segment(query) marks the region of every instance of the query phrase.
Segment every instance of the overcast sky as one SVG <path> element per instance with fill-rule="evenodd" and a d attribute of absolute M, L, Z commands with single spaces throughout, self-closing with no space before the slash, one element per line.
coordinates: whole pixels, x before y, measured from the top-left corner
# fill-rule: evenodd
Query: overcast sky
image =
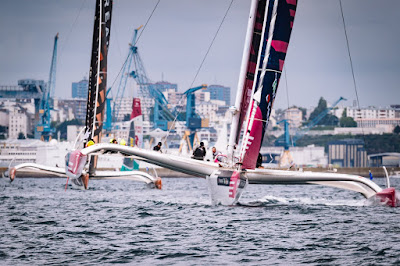
<path fill-rule="evenodd" d="M 59 32 L 56 87 L 56 97 L 71 98 L 71 83 L 79 81 L 88 74 L 93 27 L 95 0 L 2 0 L 0 12 L 0 85 L 16 85 L 19 79 L 30 78 L 48 80 L 54 37 Z M 355 98 L 355 93 L 338 0 L 299 0 L 294 27 L 285 65 L 286 73 L 280 83 L 275 108 L 283 108 L 293 105 L 308 107 L 315 106 L 322 95 L 330 103 L 342 96 L 349 100 L 344 105 L 352 105 Z M 161 0 L 138 43 L 139 51 L 149 77 L 154 82 L 162 80 L 177 83 L 180 91 L 188 89 L 219 25 L 231 0 Z M 399 0 L 342 0 L 343 8 L 358 91 L 361 106 L 387 106 L 391 104 L 400 104 L 400 56 L 399 52 L 400 32 L 398 21 Z M 194 86 L 201 84 L 219 84 L 231 87 L 233 100 L 236 90 L 250 5 L 250 0 L 235 0 L 198 77 L 194 82 Z M 146 22 L 158 0 L 114 0 L 108 70 L 108 88 L 113 83 L 128 53 L 128 44 L 132 38 L 133 30 Z M 135 86 L 130 82 L 128 88 L 130 95 L 136 95 Z"/>

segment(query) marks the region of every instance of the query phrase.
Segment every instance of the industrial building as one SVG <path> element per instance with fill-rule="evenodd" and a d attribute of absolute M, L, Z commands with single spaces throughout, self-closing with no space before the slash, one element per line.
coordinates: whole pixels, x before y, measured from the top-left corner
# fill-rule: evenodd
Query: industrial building
<path fill-rule="evenodd" d="M 342 139 L 344 140 L 339 140 L 328 143 L 328 164 L 335 165 L 341 167 L 367 167 L 367 154 L 365 149 L 363 140 L 357 139 Z"/>

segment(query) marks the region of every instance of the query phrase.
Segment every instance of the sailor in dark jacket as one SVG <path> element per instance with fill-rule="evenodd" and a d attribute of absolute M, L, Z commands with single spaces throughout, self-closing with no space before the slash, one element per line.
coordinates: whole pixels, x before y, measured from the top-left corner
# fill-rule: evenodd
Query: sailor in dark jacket
<path fill-rule="evenodd" d="M 159 143 L 155 146 L 153 148 L 154 151 L 158 151 L 162 153 L 162 152 L 161 148 L 162 144 L 161 142 L 157 142 Z"/>
<path fill-rule="evenodd" d="M 198 147 L 194 150 L 192 158 L 198 160 L 203 160 L 206 154 L 206 150 L 204 146 L 204 143 L 202 142 L 200 142 L 200 146 Z"/>

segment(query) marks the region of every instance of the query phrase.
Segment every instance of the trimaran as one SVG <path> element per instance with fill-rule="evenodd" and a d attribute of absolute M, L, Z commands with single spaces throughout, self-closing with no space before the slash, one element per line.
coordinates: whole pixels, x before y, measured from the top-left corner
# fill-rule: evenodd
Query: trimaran
<path fill-rule="evenodd" d="M 86 129 L 95 141 L 95 145 L 71 152 L 67 157 L 66 166 L 66 172 L 67 176 L 84 184 L 89 174 L 83 170 L 88 158 L 96 154 L 106 154 L 112 152 L 118 152 L 126 156 L 173 170 L 194 176 L 206 178 L 209 187 L 212 204 L 232 205 L 237 203 L 242 193 L 248 184 L 282 184 L 286 185 L 311 184 L 335 187 L 358 192 L 368 198 L 376 197 L 389 206 L 397 206 L 395 189 L 391 187 L 383 189 L 369 179 L 360 176 L 334 173 L 324 173 L 263 169 L 255 168 L 257 158 L 268 122 L 280 79 L 296 12 L 297 0 L 252 0 L 235 105 L 232 109 L 233 117 L 227 154 L 229 163 L 224 164 L 205 161 L 200 161 L 173 155 L 168 155 L 135 147 L 124 146 L 106 143 L 99 143 L 101 134 L 105 95 L 106 63 L 105 59 L 107 54 L 111 16 L 111 1 L 103 0 L 97 0 L 96 13 L 102 16 L 96 16 L 91 67 L 91 74 L 97 69 L 98 75 L 91 75 L 90 88 L 88 99 L 88 109 L 91 113 L 86 120 Z M 96 160 L 91 159 L 89 173 L 95 168 Z M 238 149 L 241 129 L 244 128 L 242 143 Z"/>
<path fill-rule="evenodd" d="M 113 151 L 135 157 L 139 160 L 191 175 L 206 178 L 208 183 L 212 204 L 232 205 L 238 201 L 243 191 L 248 184 L 314 184 L 335 187 L 359 192 L 367 198 L 376 197 L 389 206 L 397 206 L 396 200 L 395 189 L 391 187 L 383 189 L 369 179 L 360 176 L 334 173 L 324 173 L 278 170 L 264 169 L 255 169 L 256 162 L 267 125 L 282 71 L 296 12 L 297 0 L 252 0 L 235 105 L 232 109 L 233 117 L 227 154 L 228 158 L 228 164 L 219 164 L 211 162 L 195 160 L 178 156 L 161 154 L 153 151 L 144 150 L 137 147 L 128 147 L 103 143 L 75 151 L 68 162 L 67 175 L 73 178 L 78 178 L 81 174 L 82 163 L 86 162 L 86 157 L 92 154 Z M 244 131 L 240 149 L 238 149 L 239 140 L 242 127 L 244 127 Z"/>
<path fill-rule="evenodd" d="M 90 139 L 97 143 L 101 141 L 105 107 L 106 93 L 107 67 L 107 57 L 110 37 L 112 6 L 112 0 L 97 0 L 95 14 L 93 35 L 91 61 L 89 76 L 88 96 L 84 138 L 84 146 Z M 88 189 L 89 176 L 95 179 L 126 179 L 144 182 L 148 184 L 153 184 L 153 187 L 161 188 L 161 179 L 141 171 L 132 171 L 131 167 L 132 162 L 132 158 L 125 158 L 123 168 L 129 171 L 96 171 L 97 161 L 97 156 L 94 155 L 89 157 L 88 170 L 84 170 L 83 166 L 79 169 L 81 173 L 79 177 L 71 179 L 71 183 L 76 187 L 83 189 Z M 6 173 L 12 182 L 15 178 L 17 171 L 23 169 L 31 169 L 35 171 L 44 172 L 65 176 L 65 168 L 53 167 L 32 163 L 23 163 L 10 168 Z M 134 101 L 130 124 L 131 124 L 130 134 L 133 132 L 134 120 L 141 115 L 140 102 Z M 67 154 L 68 159 L 71 153 Z M 81 163 L 87 164 L 86 161 Z M 134 138 L 135 136 L 129 135 Z"/>

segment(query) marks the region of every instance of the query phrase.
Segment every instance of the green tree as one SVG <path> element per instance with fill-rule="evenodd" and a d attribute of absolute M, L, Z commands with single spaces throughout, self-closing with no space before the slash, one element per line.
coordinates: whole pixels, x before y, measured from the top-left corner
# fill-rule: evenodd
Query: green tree
<path fill-rule="evenodd" d="M 327 109 L 327 103 L 326 101 L 322 96 L 319 100 L 318 106 L 314 109 L 312 113 L 310 114 L 309 121 L 311 121 Z M 335 115 L 332 115 L 328 113 L 316 124 L 319 125 L 327 125 L 334 126 L 338 124 L 339 120 Z"/>
<path fill-rule="evenodd" d="M 398 134 L 400 133 L 400 126 L 398 125 L 394 128 L 393 133 Z"/>
<path fill-rule="evenodd" d="M 347 117 L 347 108 L 344 108 L 342 115 L 339 121 L 339 126 L 342 127 L 357 127 L 357 123 L 351 117 Z"/>
<path fill-rule="evenodd" d="M 342 116 L 339 121 L 340 127 L 357 127 L 357 122 L 351 117 L 344 117 Z"/>
<path fill-rule="evenodd" d="M 77 119 L 72 119 L 74 120 L 65 121 L 59 124 L 56 128 L 56 132 L 60 131 L 60 138 L 62 139 L 66 139 L 67 137 L 67 126 L 70 125 L 77 125 L 79 126 L 83 124 Z"/>
<path fill-rule="evenodd" d="M 18 139 L 25 139 L 25 136 L 23 132 L 19 132 L 18 137 Z"/>

